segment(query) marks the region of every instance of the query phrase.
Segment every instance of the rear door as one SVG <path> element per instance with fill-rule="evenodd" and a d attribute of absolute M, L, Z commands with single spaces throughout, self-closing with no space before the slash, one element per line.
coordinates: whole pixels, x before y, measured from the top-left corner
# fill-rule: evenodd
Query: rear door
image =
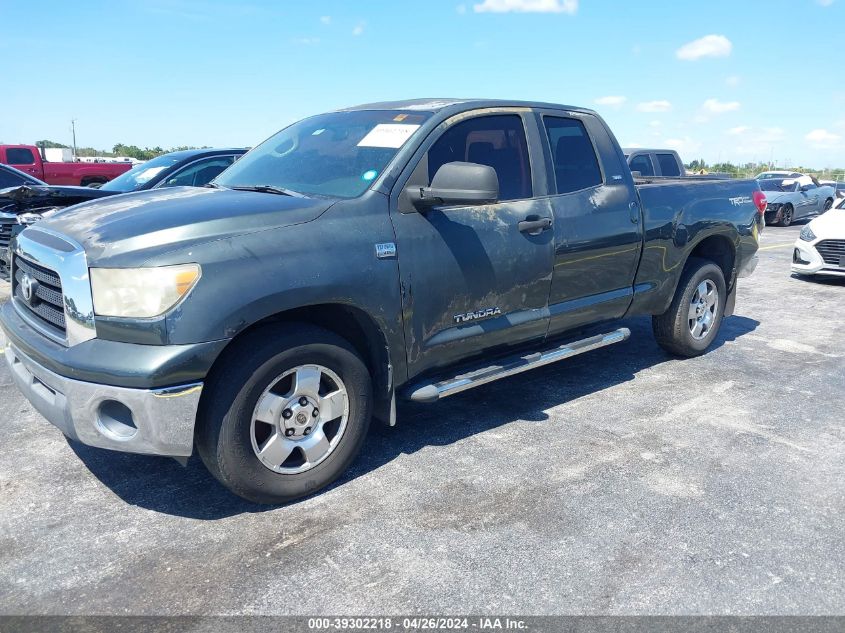
<path fill-rule="evenodd" d="M 589 323 L 622 317 L 633 297 L 633 283 L 641 252 L 642 240 L 638 200 L 631 176 L 614 140 L 601 120 L 590 114 L 550 110 L 540 114 L 550 174 L 554 174 L 552 204 L 555 222 L 555 263 L 549 302 L 551 336 Z"/>
<path fill-rule="evenodd" d="M 535 235 L 520 231 L 519 224 L 525 220 L 553 217 L 548 199 L 540 196 L 547 191 L 542 151 L 533 115 L 527 109 L 500 108 L 459 115 L 441 124 L 423 143 L 393 189 L 391 213 L 395 230 L 403 299 L 403 312 L 410 377 L 488 351 L 545 337 L 548 324 L 547 304 L 551 280 L 553 253 L 553 230 L 544 230 Z M 477 206 L 441 206 L 419 213 L 408 201 L 405 188 L 428 186 L 440 165 L 454 161 L 471 162 L 492 166 L 498 174 L 500 195 L 497 203 Z"/>

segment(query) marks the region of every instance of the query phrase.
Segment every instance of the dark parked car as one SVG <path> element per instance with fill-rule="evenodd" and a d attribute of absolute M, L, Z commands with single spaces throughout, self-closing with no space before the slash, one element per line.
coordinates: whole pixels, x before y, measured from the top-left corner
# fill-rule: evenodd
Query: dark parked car
<path fill-rule="evenodd" d="M 373 104 L 315 116 L 289 126 L 246 155 L 206 188 L 146 192 L 86 203 L 26 229 L 18 236 L 12 261 L 12 299 L 0 307 L 0 324 L 8 339 L 4 354 L 16 385 L 51 423 L 82 443 L 115 450 L 186 457 L 196 450 L 215 477 L 237 494 L 257 502 L 279 503 L 307 495 L 328 485 L 350 466 L 365 442 L 371 417 L 394 425 L 398 398 L 427 404 L 486 383 L 628 339 L 631 331 L 613 322 L 625 316 L 651 315 L 657 343 L 682 358 L 702 354 L 716 341 L 722 319 L 733 314 L 738 278 L 754 271 L 765 199 L 754 180 L 715 181 L 678 177 L 637 184 L 609 127 L 591 110 L 542 103 L 443 99 Z"/>
<path fill-rule="evenodd" d="M 0 279 L 7 276 L 8 247 L 11 239 L 23 228 L 60 209 L 86 201 L 124 193 L 178 186 L 202 186 L 207 184 L 248 150 L 240 148 L 226 149 L 207 149 L 187 150 L 168 153 L 141 164 L 99 187 L 57 186 L 50 185 L 9 166 L 0 164 Z"/>

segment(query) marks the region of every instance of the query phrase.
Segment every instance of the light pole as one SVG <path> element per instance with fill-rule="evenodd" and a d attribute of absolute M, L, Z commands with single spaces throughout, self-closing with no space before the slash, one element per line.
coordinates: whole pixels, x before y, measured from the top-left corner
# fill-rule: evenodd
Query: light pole
<path fill-rule="evenodd" d="M 75 123 L 76 119 L 72 119 L 71 122 L 72 127 L 73 145 L 73 161 L 75 162 L 77 158 L 77 149 L 75 131 Z"/>

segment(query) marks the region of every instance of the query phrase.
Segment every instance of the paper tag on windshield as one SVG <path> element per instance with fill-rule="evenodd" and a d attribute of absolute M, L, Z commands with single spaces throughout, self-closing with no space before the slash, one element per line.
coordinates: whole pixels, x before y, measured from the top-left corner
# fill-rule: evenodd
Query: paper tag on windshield
<path fill-rule="evenodd" d="M 400 148 L 421 125 L 411 124 L 378 124 L 356 145 L 360 147 Z"/>

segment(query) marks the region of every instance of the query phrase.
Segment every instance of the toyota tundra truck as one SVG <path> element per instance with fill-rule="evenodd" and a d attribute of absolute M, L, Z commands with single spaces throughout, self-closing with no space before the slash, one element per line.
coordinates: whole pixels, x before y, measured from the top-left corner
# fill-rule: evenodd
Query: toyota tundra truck
<path fill-rule="evenodd" d="M 650 314 L 657 343 L 675 356 L 690 357 L 705 353 L 734 309 L 738 278 L 753 272 L 766 202 L 754 180 L 708 181 L 680 178 L 636 182 L 611 131 L 595 112 L 574 107 L 526 102 L 437 99 L 365 105 L 311 117 L 287 127 L 244 156 L 205 188 L 178 188 L 128 194 L 77 205 L 24 230 L 15 240 L 11 265 L 12 296 L 0 312 L 7 360 L 15 383 L 40 413 L 74 441 L 107 449 L 188 458 L 195 449 L 212 474 L 234 493 L 258 503 L 282 503 L 313 493 L 343 474 L 364 445 L 371 418 L 393 426 L 399 400 L 430 403 L 499 379 L 628 339 L 622 318 Z"/>

